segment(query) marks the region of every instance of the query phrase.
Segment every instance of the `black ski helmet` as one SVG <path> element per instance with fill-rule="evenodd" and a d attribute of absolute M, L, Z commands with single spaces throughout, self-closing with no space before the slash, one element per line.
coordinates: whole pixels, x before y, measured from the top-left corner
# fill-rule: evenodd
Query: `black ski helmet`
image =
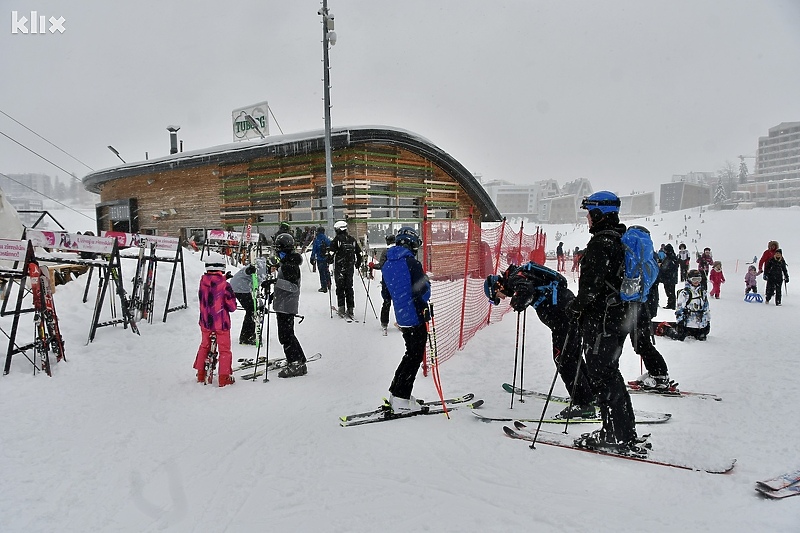
<path fill-rule="evenodd" d="M 396 244 L 395 243 L 396 240 L 395 235 L 391 234 L 390 234 L 385 237 L 386 243 L 388 245 Z"/>
<path fill-rule="evenodd" d="M 402 227 L 395 238 L 395 245 L 403 246 L 415 252 L 420 246 L 421 242 L 417 233 L 412 227 Z"/>
<path fill-rule="evenodd" d="M 295 244 L 295 239 L 288 233 L 284 233 L 277 236 L 275 241 L 275 245 L 276 249 L 280 252 L 290 252 L 294 250 Z"/>

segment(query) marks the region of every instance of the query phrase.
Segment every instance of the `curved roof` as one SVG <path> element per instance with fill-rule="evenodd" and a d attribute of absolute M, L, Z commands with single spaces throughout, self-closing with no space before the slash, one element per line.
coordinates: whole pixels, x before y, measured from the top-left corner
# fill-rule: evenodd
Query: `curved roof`
<path fill-rule="evenodd" d="M 157 172 L 223 163 L 238 163 L 266 157 L 300 155 L 324 150 L 324 130 L 268 137 L 263 140 L 228 144 L 201 150 L 184 152 L 146 161 L 127 164 L 90 173 L 82 179 L 84 188 L 99 194 L 102 184 L 118 179 Z M 467 169 L 454 158 L 425 138 L 402 129 L 383 126 L 362 126 L 358 127 L 332 128 L 331 133 L 331 149 L 342 149 L 366 143 L 380 143 L 401 147 L 428 159 L 452 176 L 467 193 L 482 214 L 482 220 L 487 222 L 500 221 L 502 216 L 484 189 Z"/>

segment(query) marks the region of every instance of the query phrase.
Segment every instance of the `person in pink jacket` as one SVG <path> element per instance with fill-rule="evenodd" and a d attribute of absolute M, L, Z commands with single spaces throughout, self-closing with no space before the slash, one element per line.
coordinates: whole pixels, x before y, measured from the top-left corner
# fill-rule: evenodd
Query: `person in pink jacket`
<path fill-rule="evenodd" d="M 754 264 L 748 267 L 748 271 L 744 278 L 746 287 L 745 291 L 745 295 L 752 291 L 754 293 L 758 294 L 757 285 L 757 270 Z"/>
<path fill-rule="evenodd" d="M 725 283 L 725 279 L 724 275 L 722 271 L 722 265 L 721 261 L 714 261 L 713 266 L 709 274 L 709 280 L 711 281 L 712 287 L 711 292 L 710 290 L 709 295 L 714 297 L 715 299 L 719 299 L 720 293 L 721 284 Z"/>
<path fill-rule="evenodd" d="M 232 374 L 232 358 L 230 333 L 231 327 L 230 312 L 235 311 L 237 306 L 235 294 L 225 275 L 225 258 L 220 254 L 211 251 L 205 258 L 206 272 L 201 278 L 198 292 L 200 312 L 200 318 L 199 322 L 202 338 L 193 367 L 197 370 L 197 381 L 202 383 L 206 381 L 205 362 L 210 350 L 212 332 L 216 334 L 216 338 L 219 356 L 218 362 L 219 372 L 219 387 L 235 383 Z"/>

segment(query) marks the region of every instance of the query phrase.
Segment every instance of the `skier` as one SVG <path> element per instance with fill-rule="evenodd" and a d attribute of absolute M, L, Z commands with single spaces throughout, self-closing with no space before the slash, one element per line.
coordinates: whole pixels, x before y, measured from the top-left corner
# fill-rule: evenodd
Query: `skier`
<path fill-rule="evenodd" d="M 664 309 L 670 309 L 674 310 L 676 305 L 676 293 L 675 288 L 678 281 L 679 260 L 674 251 L 672 244 L 666 244 L 664 247 L 665 254 L 663 259 L 660 263 L 659 274 L 659 279 L 664 288 L 667 298 L 667 303 Z M 651 313 L 653 317 L 656 313 Z"/>
<path fill-rule="evenodd" d="M 663 334 L 670 338 L 683 341 L 687 336 L 691 336 L 701 341 L 705 341 L 710 330 L 710 313 L 706 289 L 702 287 L 703 276 L 697 269 L 688 271 L 686 285 L 678 294 L 676 314 L 676 327 L 668 327 L 663 330 Z"/>
<path fill-rule="evenodd" d="M 709 278 L 711 282 L 712 286 L 710 293 L 715 299 L 719 299 L 720 293 L 721 284 L 725 283 L 725 279 L 724 274 L 722 271 L 722 265 L 721 261 L 714 261 L 713 266 L 709 274 Z"/>
<path fill-rule="evenodd" d="M 206 379 L 205 362 L 210 350 L 211 342 L 210 337 L 212 332 L 216 334 L 216 338 L 219 356 L 219 386 L 223 387 L 234 383 L 231 366 L 232 362 L 230 331 L 231 327 L 230 313 L 236 311 L 236 300 L 233 289 L 226 279 L 225 274 L 226 263 L 224 257 L 216 252 L 209 252 L 204 259 L 207 272 L 201 277 L 198 294 L 200 310 L 200 318 L 199 323 L 202 335 L 202 339 L 195 360 L 194 367 L 197 371 L 197 382 L 204 383 Z"/>
<path fill-rule="evenodd" d="M 327 251 L 330 247 L 331 241 L 325 233 L 325 228 L 321 226 L 316 229 L 316 236 L 313 241 L 310 259 L 312 263 L 316 263 L 319 275 L 320 283 L 320 288 L 317 292 L 327 293 L 331 286 L 331 282 L 330 273 L 328 265 L 328 258 Z"/>
<path fill-rule="evenodd" d="M 573 252 L 573 262 L 571 272 L 579 272 L 579 268 L 580 262 L 582 255 L 580 248 L 576 246 Z"/>
<path fill-rule="evenodd" d="M 640 356 L 646 372 L 628 384 L 635 384 L 644 389 L 668 389 L 672 386 L 668 371 L 668 367 L 662 355 L 655 346 L 652 340 L 653 333 L 651 326 L 651 320 L 656 317 L 659 306 L 658 284 L 654 283 L 649 291 L 646 304 L 639 307 L 635 327 L 635 331 L 631 333 L 631 342 L 635 353 Z M 675 293 L 673 289 L 672 294 L 674 308 Z"/>
<path fill-rule="evenodd" d="M 278 373 L 279 378 L 286 378 L 307 375 L 306 356 L 294 332 L 294 321 L 299 309 L 302 256 L 295 251 L 295 241 L 289 232 L 278 236 L 275 242 L 276 250 L 280 261 L 278 265 L 272 267 L 272 271 L 277 273 L 277 278 L 268 278 L 264 283 L 268 293 L 270 284 L 274 284 L 273 308 L 277 323 L 278 337 L 286 356 L 287 366 Z"/>
<path fill-rule="evenodd" d="M 328 259 L 334 263 L 334 277 L 336 284 L 336 293 L 339 317 L 354 320 L 354 302 L 353 279 L 355 270 L 360 268 L 362 260 L 362 251 L 356 239 L 349 235 L 346 222 L 341 220 L 333 224 L 336 234 L 328 249 Z"/>
<path fill-rule="evenodd" d="M 383 302 L 381 310 L 380 319 L 382 330 L 385 337 L 388 333 L 389 313 L 391 306 L 391 298 L 384 296 L 383 288 L 385 284 L 382 278 L 381 280 L 381 293 L 383 298 Z M 369 262 L 370 276 L 372 276 L 372 270 L 381 270 L 386 261 L 389 249 L 395 245 L 395 235 L 390 234 L 385 237 L 387 246 L 381 253 L 378 263 Z"/>
<path fill-rule="evenodd" d="M 416 253 L 421 243 L 418 235 L 415 230 L 409 227 L 405 227 L 400 230 L 395 239 L 395 246 L 388 250 L 386 262 L 382 266 L 382 277 L 383 281 L 382 294 L 384 299 L 389 298 L 394 302 L 396 320 L 402 332 L 405 343 L 405 353 L 396 370 L 389 390 L 390 394 L 389 403 L 394 413 L 418 412 L 422 408 L 411 394 L 417 372 L 423 360 L 428 335 L 426 325 L 430 318 L 428 303 L 430 296 L 430 283 L 421 264 L 416 258 Z"/>
<path fill-rule="evenodd" d="M 773 295 L 775 296 L 775 305 L 780 307 L 782 296 L 782 284 L 784 280 L 788 283 L 789 279 L 786 262 L 783 257 L 781 248 L 774 249 L 773 257 L 766 262 L 764 273 L 764 279 L 766 280 L 765 301 L 768 304 Z"/>
<path fill-rule="evenodd" d="M 690 259 L 690 254 L 685 244 L 681 243 L 679 246 L 679 250 L 677 256 L 679 260 L 680 268 L 680 281 L 685 282 L 687 273 L 689 269 Z"/>
<path fill-rule="evenodd" d="M 698 256 L 697 261 L 698 266 L 697 270 L 701 273 L 703 279 L 701 283 L 703 289 L 707 291 L 707 283 L 708 279 L 709 271 L 714 262 L 712 254 L 710 248 L 706 247 L 701 255 Z"/>
<path fill-rule="evenodd" d="M 578 294 L 568 307 L 582 334 L 584 353 L 589 381 L 599 405 L 604 427 L 576 441 L 576 445 L 589 447 L 610 448 L 621 451 L 639 450 L 634 414 L 629 394 L 619 368 L 619 358 L 622 352 L 624 341 L 630 331 L 630 326 L 626 325 L 626 309 L 619 297 L 624 269 L 625 249 L 620 237 L 627 229 L 619 220 L 620 200 L 613 192 L 599 191 L 585 198 L 580 206 L 587 211 L 589 231 L 592 235 L 581 261 L 581 274 Z"/>
<path fill-rule="evenodd" d="M 229 280 L 234 292 L 237 300 L 241 305 L 245 312 L 239 338 L 239 344 L 246 345 L 256 345 L 256 326 L 254 316 L 254 307 L 252 274 L 256 273 L 259 286 L 268 276 L 265 258 L 258 257 L 255 265 L 250 265 L 245 268 L 241 269 Z"/>
<path fill-rule="evenodd" d="M 746 284 L 745 295 L 746 295 L 751 291 L 756 294 L 758 293 L 757 284 L 757 270 L 755 265 L 749 265 L 748 270 L 745 276 L 745 286 Z"/>
<path fill-rule="evenodd" d="M 779 247 L 778 241 L 768 241 L 768 246 L 758 263 L 758 270 L 757 274 L 759 275 L 763 274 L 765 267 L 766 263 L 772 258 L 775 252 Z"/>
<path fill-rule="evenodd" d="M 565 272 L 565 256 L 563 248 L 563 242 L 559 242 L 559 244 L 556 250 L 557 264 L 557 268 L 558 272 Z"/>
<path fill-rule="evenodd" d="M 488 275 L 484 284 L 484 291 L 488 299 L 496 305 L 507 296 L 511 296 L 511 307 L 518 312 L 522 312 L 529 306 L 533 307 L 542 323 L 551 330 L 552 352 L 560 376 L 566 389 L 572 396 L 572 407 L 568 406 L 562 410 L 559 416 L 563 418 L 594 418 L 596 414 L 594 398 L 588 380 L 585 368 L 580 365 L 581 351 L 581 338 L 577 323 L 570 320 L 568 308 L 575 297 L 570 289 L 564 276 L 548 268 L 532 262 L 521 266 L 510 265 L 502 275 Z"/>

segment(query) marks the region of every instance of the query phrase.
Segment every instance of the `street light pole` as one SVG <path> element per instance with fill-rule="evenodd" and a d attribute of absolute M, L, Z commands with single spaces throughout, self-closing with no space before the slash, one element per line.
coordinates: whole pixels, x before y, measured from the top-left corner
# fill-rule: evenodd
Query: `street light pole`
<path fill-rule="evenodd" d="M 113 146 L 109 145 L 108 144 L 108 149 L 113 153 L 125 164 L 126 164 L 125 160 L 121 157 L 119 153 Z"/>
<path fill-rule="evenodd" d="M 329 51 L 329 42 L 332 47 L 336 41 L 336 34 L 334 30 L 334 17 L 328 11 L 327 0 L 322 0 L 322 8 L 317 12 L 322 16 L 323 38 L 323 61 L 324 75 L 323 79 L 324 87 L 324 111 L 325 131 L 324 135 L 325 147 L 325 165 L 326 173 L 327 231 L 328 235 L 333 235 L 334 214 L 333 201 L 331 138 L 330 96 Z"/>

